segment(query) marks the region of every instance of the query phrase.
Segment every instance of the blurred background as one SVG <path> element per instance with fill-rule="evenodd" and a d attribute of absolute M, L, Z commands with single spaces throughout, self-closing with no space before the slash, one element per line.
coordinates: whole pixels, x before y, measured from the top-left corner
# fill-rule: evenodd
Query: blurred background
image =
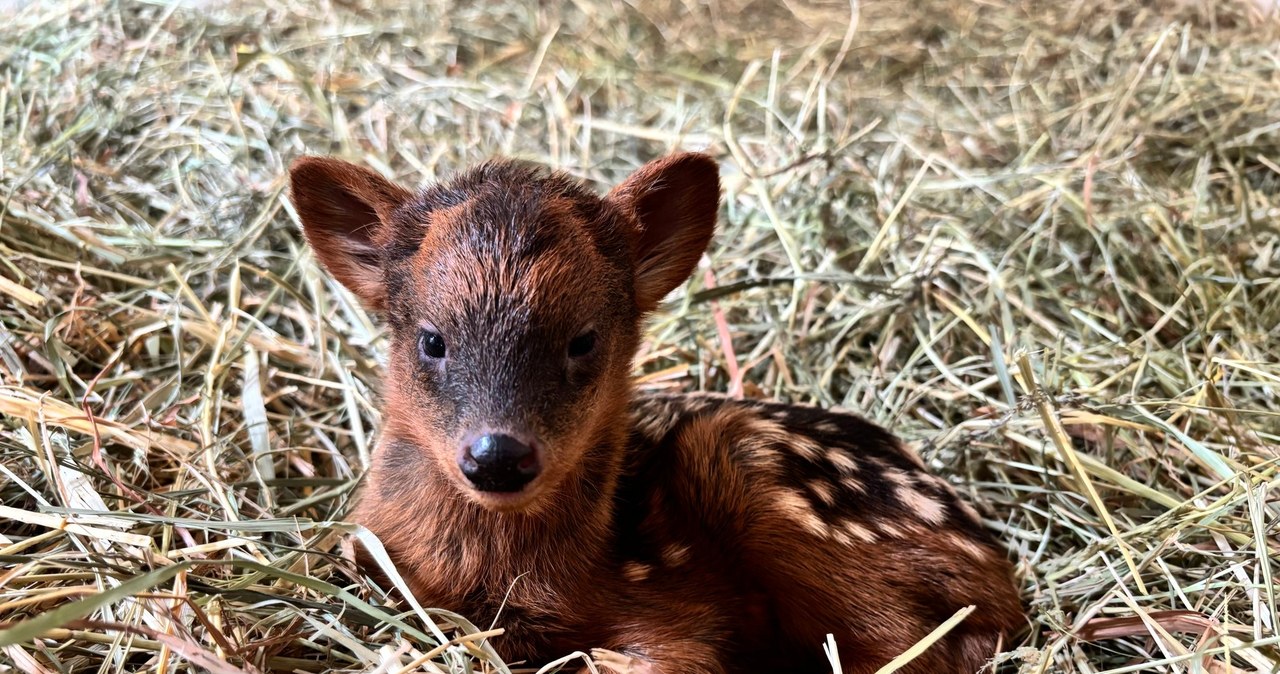
<path fill-rule="evenodd" d="M 602 191 L 647 160 L 676 149 L 709 150 L 721 163 L 726 194 L 718 238 L 695 278 L 654 317 L 635 371 L 641 388 L 716 391 L 849 408 L 894 428 L 975 503 L 1017 560 L 1030 614 L 1027 631 L 993 667 L 1000 672 L 1276 672 L 1275 571 L 1280 400 L 1280 21 L 1270 0 L 1140 2 L 701 0 L 446 3 L 0 0 L 0 622 L 0 664 L 29 672 L 503 671 L 501 637 L 439 641 L 480 631 L 462 616 L 414 611 L 370 583 L 343 558 L 342 513 L 376 443 L 380 326 L 316 266 L 284 193 L 287 162 L 304 153 L 338 154 L 415 187 L 498 153 L 564 169 Z"/>

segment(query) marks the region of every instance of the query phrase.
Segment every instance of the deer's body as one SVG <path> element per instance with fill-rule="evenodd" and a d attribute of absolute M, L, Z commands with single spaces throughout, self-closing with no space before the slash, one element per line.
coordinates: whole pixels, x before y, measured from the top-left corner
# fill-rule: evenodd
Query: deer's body
<path fill-rule="evenodd" d="M 1023 620 L 1008 559 L 946 482 L 934 476 L 889 432 L 853 414 L 709 396 L 634 396 L 628 377 L 641 317 L 688 275 L 711 235 L 718 196 L 713 163 L 698 155 L 679 155 L 650 164 L 602 200 L 560 176 L 502 164 L 488 166 L 415 196 L 369 172 L 331 160 L 304 160 L 293 168 L 293 194 L 309 238 L 330 271 L 389 319 L 392 342 L 382 441 L 354 517 L 380 537 L 421 604 L 447 609 L 507 630 L 495 645 L 509 662 L 543 663 L 577 650 L 598 649 L 599 662 L 614 671 L 653 674 L 831 671 L 820 646 L 833 633 L 847 674 L 871 674 L 966 605 L 977 610 L 903 671 L 924 674 L 972 674 Z"/>

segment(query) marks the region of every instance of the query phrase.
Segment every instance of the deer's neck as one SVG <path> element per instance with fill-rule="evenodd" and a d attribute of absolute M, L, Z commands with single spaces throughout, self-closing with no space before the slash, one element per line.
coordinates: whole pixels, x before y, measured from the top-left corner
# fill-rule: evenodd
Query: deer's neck
<path fill-rule="evenodd" d="M 543 587 L 559 587 L 589 581 L 610 557 L 615 492 L 625 450 L 626 424 L 617 424 L 617 428 L 603 431 L 577 467 L 539 507 L 530 512 L 494 512 L 478 505 L 412 442 L 390 435 L 379 450 L 366 493 L 357 509 L 356 519 L 379 535 L 397 562 L 397 567 L 409 566 L 419 588 L 427 585 L 426 594 L 440 594 L 444 588 L 430 588 L 432 578 L 446 579 L 453 588 L 484 587 L 506 589 L 518 576 Z"/>

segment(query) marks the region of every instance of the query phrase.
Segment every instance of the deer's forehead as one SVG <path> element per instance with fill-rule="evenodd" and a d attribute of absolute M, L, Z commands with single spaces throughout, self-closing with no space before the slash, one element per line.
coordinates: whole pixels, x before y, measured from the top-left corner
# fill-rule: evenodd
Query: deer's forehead
<path fill-rule="evenodd" d="M 427 266 L 458 259 L 500 260 L 514 262 L 531 261 L 555 255 L 570 256 L 591 241 L 586 231 L 590 225 L 572 200 L 564 197 L 532 197 L 517 190 L 487 190 L 482 194 L 423 213 L 415 225 L 421 236 L 412 256 L 419 265 Z"/>
<path fill-rule="evenodd" d="M 421 226 L 423 234 L 418 247 L 396 267 L 391 301 L 400 300 L 407 310 L 430 307 L 433 311 L 473 322 L 484 317 L 501 318 L 505 321 L 532 318 L 532 312 L 546 318 L 574 317 L 610 299 L 625 287 L 624 270 L 599 249 L 588 230 L 589 225 L 567 200 L 544 200 L 537 208 L 504 206 L 475 198 L 433 211 Z"/>

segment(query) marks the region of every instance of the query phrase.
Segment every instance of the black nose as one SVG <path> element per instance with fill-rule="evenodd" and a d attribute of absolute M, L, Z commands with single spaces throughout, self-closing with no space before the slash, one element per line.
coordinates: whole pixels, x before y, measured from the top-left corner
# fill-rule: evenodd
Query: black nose
<path fill-rule="evenodd" d="M 465 477 L 479 490 L 489 492 L 511 493 L 520 491 L 541 472 L 537 454 L 532 447 L 511 436 L 502 434 L 490 434 L 479 437 L 461 456 L 459 465 Z"/>

